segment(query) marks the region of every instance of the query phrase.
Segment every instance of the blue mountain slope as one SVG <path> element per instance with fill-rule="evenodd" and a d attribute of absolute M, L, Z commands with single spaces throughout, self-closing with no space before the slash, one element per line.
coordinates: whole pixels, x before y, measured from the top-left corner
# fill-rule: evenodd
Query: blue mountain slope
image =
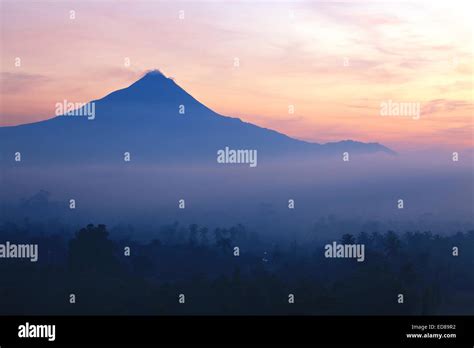
<path fill-rule="evenodd" d="M 379 143 L 365 143 L 350 141 L 323 144 L 311 143 L 291 138 L 281 133 L 244 122 L 239 119 L 219 115 L 195 99 L 169 78 L 157 71 L 152 71 L 127 88 L 116 91 L 95 102 L 95 118 L 91 120 L 84 116 L 61 116 L 35 123 L 10 127 L 0 127 L 0 150 L 4 164 L 13 162 L 14 152 L 22 152 L 22 162 L 42 164 L 76 164 L 80 165 L 95 164 L 118 163 L 123 160 L 123 153 L 127 151 L 133 154 L 134 159 L 147 164 L 160 163 L 199 161 L 207 161 L 216 162 L 216 151 L 227 146 L 234 149 L 258 149 L 259 159 L 290 155 L 301 156 L 340 155 L 345 151 L 355 153 L 394 152 Z M 180 106 L 184 106 L 184 115 L 179 112 Z"/>

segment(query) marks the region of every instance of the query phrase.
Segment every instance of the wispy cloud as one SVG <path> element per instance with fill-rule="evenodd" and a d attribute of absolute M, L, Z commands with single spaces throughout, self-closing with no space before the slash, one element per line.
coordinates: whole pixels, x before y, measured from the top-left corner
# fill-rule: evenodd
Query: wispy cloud
<path fill-rule="evenodd" d="M 36 89 L 41 88 L 45 84 L 51 81 L 49 77 L 39 74 L 34 74 L 22 72 L 0 72 L 0 78 L 2 81 L 2 93 L 8 94 L 29 92 Z"/>
<path fill-rule="evenodd" d="M 473 109 L 473 101 L 459 100 L 436 99 L 425 103 L 423 103 L 421 111 L 422 115 L 430 115 L 439 113 L 444 112 L 451 112 L 460 110 L 464 111 L 468 111 Z"/>
<path fill-rule="evenodd" d="M 470 29 L 472 1 L 455 6 L 447 2 L 345 1 L 277 2 L 175 2 L 165 1 L 121 2 L 112 6 L 110 2 L 83 2 L 75 4 L 77 18 L 72 22 L 69 17 L 70 4 L 63 2 L 25 2 L 5 1 L 0 15 L 3 29 L 1 58 L 2 62 L 13 62 L 15 56 L 21 56 L 25 64 L 17 70 L 12 66 L 2 64 L 2 112 L 7 118 L 2 124 L 21 123 L 33 115 L 51 115 L 51 108 L 56 101 L 65 99 L 83 101 L 99 98 L 136 80 L 148 69 L 161 68 L 199 100 L 221 113 L 242 117 L 246 120 L 305 139 L 330 141 L 342 138 L 354 138 L 394 143 L 429 142 L 431 134 L 437 134 L 436 142 L 453 127 L 463 129 L 472 123 L 472 34 Z M 420 102 L 423 108 L 420 123 L 410 122 L 404 119 L 376 118 L 380 100 Z M 466 132 L 461 132 L 456 140 L 464 144 L 471 139 Z M 297 111 L 294 116 L 288 115 L 288 104 L 294 104 Z M 131 66 L 124 66 L 124 57 L 130 58 Z M 233 65 L 236 58 L 241 62 L 238 68 Z M 184 19 L 177 17 L 183 9 Z"/>

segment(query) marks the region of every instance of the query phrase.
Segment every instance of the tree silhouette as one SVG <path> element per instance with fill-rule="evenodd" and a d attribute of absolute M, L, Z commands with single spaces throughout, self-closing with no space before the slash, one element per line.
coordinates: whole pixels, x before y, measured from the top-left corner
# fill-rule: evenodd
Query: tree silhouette
<path fill-rule="evenodd" d="M 208 245 L 209 241 L 208 237 L 207 236 L 208 232 L 208 228 L 207 227 L 203 227 L 199 230 L 201 243 L 204 246 Z"/>
<path fill-rule="evenodd" d="M 69 264 L 70 268 L 73 272 L 84 273 L 113 273 L 117 271 L 118 267 L 118 263 L 114 251 L 114 243 L 108 239 L 108 233 L 105 225 L 99 225 L 96 227 L 90 223 L 86 228 L 83 228 L 77 232 L 75 238 L 69 242 Z"/>
<path fill-rule="evenodd" d="M 214 234 L 215 232 L 215 237 L 216 247 L 224 252 L 228 252 L 227 251 L 232 249 L 231 243 L 231 239 L 226 236 L 230 233 L 225 229 L 216 228 Z"/>
<path fill-rule="evenodd" d="M 388 256 L 392 257 L 398 255 L 399 252 L 401 247 L 401 242 L 397 235 L 392 231 L 388 231 L 385 236 L 384 240 L 385 248 L 385 252 L 386 252 Z"/>
<path fill-rule="evenodd" d="M 189 227 L 189 244 L 192 246 L 196 246 L 198 242 L 197 236 L 198 234 L 198 225 L 196 224 L 191 224 Z"/>
<path fill-rule="evenodd" d="M 321 245 L 313 243 L 296 245 L 296 240 L 281 245 L 263 240 L 257 247 L 245 247 L 246 253 L 240 258 L 233 258 L 229 252 L 237 240 L 240 247 L 243 227 L 219 228 L 214 229 L 215 240 L 204 248 L 191 245 L 187 238 L 153 239 L 146 241 L 111 239 L 104 225 L 89 225 L 77 231 L 68 244 L 64 226 L 54 225 L 53 234 L 45 234 L 42 225 L 29 221 L 30 227 L 24 228 L 12 223 L 0 223 L 0 239 L 14 241 L 28 241 L 42 245 L 43 255 L 38 264 L 8 260 L 0 261 L 0 272 L 10 281 L 0 283 L 0 314 L 127 314 L 131 313 L 144 314 L 256 314 L 370 314 L 466 314 L 473 299 L 474 279 L 474 258 L 470 257 L 474 251 L 474 232 L 445 235 L 415 232 L 399 235 L 392 231 L 382 234 L 358 234 L 357 239 L 348 233 L 340 239 L 345 243 L 364 242 L 371 259 L 361 267 L 350 267 L 344 262 L 326 262 L 321 253 L 312 253 Z M 201 300 L 177 313 L 175 293 L 185 289 Z M 185 231 L 188 235 L 195 235 L 201 244 L 208 236 L 208 228 L 190 225 Z M 81 306 L 65 306 L 66 301 L 57 301 L 70 289 L 80 296 Z M 290 291 L 299 294 L 295 306 L 289 309 L 284 300 Z M 392 294 L 403 292 L 408 300 L 404 307 L 397 305 Z M 123 257 L 123 246 L 130 246 L 132 250 L 130 257 Z M 452 257 L 451 246 L 459 246 L 459 257 Z M 179 225 L 172 224 L 165 227 L 170 231 L 178 231 Z M 329 272 L 313 272 L 322 266 L 329 267 Z M 31 287 L 41 296 L 42 301 L 31 295 Z M 263 250 L 270 261 L 265 264 L 261 262 Z"/>
<path fill-rule="evenodd" d="M 344 234 L 341 239 L 341 243 L 344 244 L 355 244 L 355 237 L 351 234 Z"/>

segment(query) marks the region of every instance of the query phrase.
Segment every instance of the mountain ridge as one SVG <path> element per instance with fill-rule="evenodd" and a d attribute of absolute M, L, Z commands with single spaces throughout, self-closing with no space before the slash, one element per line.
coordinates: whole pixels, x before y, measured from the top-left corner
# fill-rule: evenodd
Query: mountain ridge
<path fill-rule="evenodd" d="M 16 152 L 20 148 L 36 157 L 46 153 L 52 154 L 60 162 L 72 162 L 81 158 L 81 148 L 89 153 L 91 159 L 107 162 L 108 156 L 118 156 L 129 148 L 144 155 L 143 159 L 153 163 L 158 158 L 214 158 L 216 150 L 229 146 L 239 149 L 246 148 L 257 149 L 270 157 L 292 154 L 297 155 L 329 155 L 342 154 L 341 150 L 356 153 L 372 153 L 379 152 L 395 154 L 392 150 L 378 143 L 365 143 L 352 140 L 345 140 L 323 144 L 300 140 L 274 130 L 266 128 L 232 117 L 221 115 L 209 108 L 189 94 L 172 79 L 167 77 L 160 70 L 152 70 L 127 87 L 112 92 L 99 99 L 90 101 L 83 108 L 94 106 L 95 117 L 71 116 L 66 113 L 43 121 L 16 126 L 0 127 L 0 144 L 3 152 Z"/>

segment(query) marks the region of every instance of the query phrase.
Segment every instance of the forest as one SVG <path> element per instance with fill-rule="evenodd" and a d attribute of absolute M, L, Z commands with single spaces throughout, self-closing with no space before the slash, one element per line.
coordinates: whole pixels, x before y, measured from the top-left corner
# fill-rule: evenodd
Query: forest
<path fill-rule="evenodd" d="M 365 246 L 365 262 L 350 259 L 325 257 L 324 245 L 333 241 L 278 243 L 265 241 L 257 231 L 250 231 L 240 224 L 227 228 L 210 229 L 196 224 L 185 226 L 175 222 L 161 227 L 146 241 L 133 241 L 133 227 L 126 232 L 117 228 L 91 224 L 69 232 L 70 226 L 35 224 L 26 220 L 21 224 L 4 222 L 0 228 L 0 242 L 35 243 L 39 246 L 37 262 L 15 259 L 1 259 L 0 264 L 0 315 L 75 315 L 79 314 L 104 315 L 373 315 L 430 315 L 469 314 L 474 308 L 474 231 L 442 236 L 426 231 L 405 232 L 401 234 L 390 231 L 341 235 L 336 242 L 344 244 L 358 243 Z"/>

